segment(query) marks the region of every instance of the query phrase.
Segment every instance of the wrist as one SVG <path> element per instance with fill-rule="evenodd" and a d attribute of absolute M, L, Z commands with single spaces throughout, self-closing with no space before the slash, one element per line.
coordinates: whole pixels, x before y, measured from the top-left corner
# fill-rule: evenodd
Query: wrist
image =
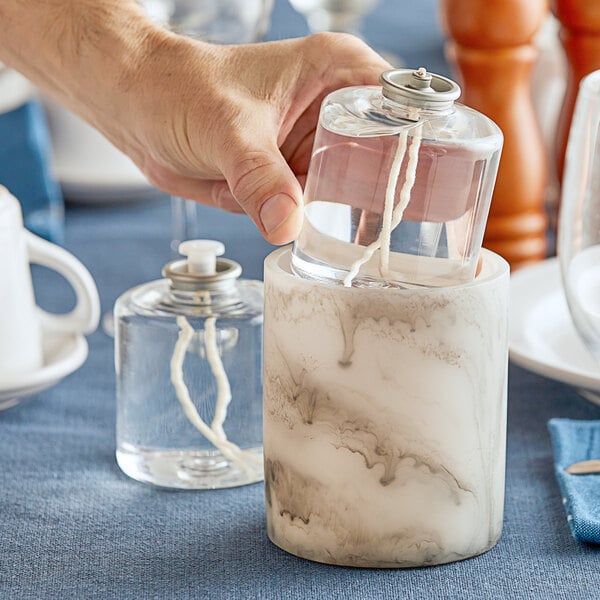
<path fill-rule="evenodd" d="M 97 127 L 111 138 L 122 136 L 116 123 L 128 110 L 129 90 L 148 54 L 161 45 L 171 34 L 151 21 L 134 0 L 51 0 L 24 3 L 20 0 L 5 0 L 0 11 L 0 60 L 24 74 L 35 84 Z"/>

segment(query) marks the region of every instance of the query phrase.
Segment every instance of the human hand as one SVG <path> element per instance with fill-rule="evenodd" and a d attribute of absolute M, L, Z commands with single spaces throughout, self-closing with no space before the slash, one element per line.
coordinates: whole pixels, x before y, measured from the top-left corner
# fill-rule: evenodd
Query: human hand
<path fill-rule="evenodd" d="M 242 46 L 214 46 L 170 35 L 142 66 L 128 93 L 131 110 L 119 125 L 131 131 L 122 147 L 156 186 L 172 194 L 231 211 L 248 213 L 267 240 L 275 244 L 289 243 L 298 235 L 302 220 L 302 182 L 307 170 L 321 102 L 326 93 L 344 86 L 376 83 L 381 72 L 391 66 L 356 37 L 338 34 L 318 34 L 305 38 Z"/>
<path fill-rule="evenodd" d="M 44 2 L 3 1 L 0 23 L 0 60 L 24 73 L 31 80 L 93 125 L 137 164 L 151 182 L 166 192 L 229 210 L 247 212 L 268 241 L 280 245 L 296 238 L 302 221 L 302 178 L 306 174 L 321 101 L 328 92 L 343 86 L 377 83 L 380 73 L 390 65 L 358 39 L 344 34 L 319 34 L 303 38 L 243 46 L 216 46 L 173 34 L 151 22 L 135 0 L 48 0 Z"/>

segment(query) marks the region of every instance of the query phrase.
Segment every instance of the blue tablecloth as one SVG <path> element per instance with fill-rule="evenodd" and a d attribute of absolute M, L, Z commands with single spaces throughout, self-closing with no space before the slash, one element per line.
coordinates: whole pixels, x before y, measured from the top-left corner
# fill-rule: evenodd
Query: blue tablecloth
<path fill-rule="evenodd" d="M 424 569 L 384 571 L 330 567 L 292 557 L 270 544 L 265 531 L 263 491 L 261 484 L 230 490 L 199 492 L 165 492 L 131 481 L 120 472 L 114 460 L 115 383 L 112 340 L 99 330 L 89 338 L 90 354 L 85 366 L 58 385 L 0 414 L 0 598 L 123 599 L 210 598 L 318 599 L 423 598 L 543 598 L 588 599 L 600 597 L 599 549 L 577 543 L 570 534 L 553 471 L 552 451 L 546 425 L 550 417 L 600 418 L 600 409 L 580 397 L 574 390 L 513 367 L 510 371 L 506 505 L 503 537 L 498 546 L 484 555 L 458 563 Z M 67 212 L 66 245 L 90 268 L 100 288 L 103 310 L 110 310 L 116 297 L 132 285 L 158 277 L 163 264 L 171 258 L 168 200 L 114 206 L 71 206 Z M 202 235 L 225 241 L 229 256 L 241 262 L 246 277 L 261 277 L 262 259 L 270 250 L 246 218 L 201 208 Z M 36 284 L 45 308 L 65 310 L 73 300 L 65 282 L 45 270 L 36 271 Z M 414 23 L 399 31 L 403 18 L 388 19 L 380 10 L 372 18 L 385 33 L 386 47 L 407 56 Z M 274 15 L 284 35 L 302 32 L 292 12 L 279 2 Z M 406 22 L 435 9 L 432 1 L 416 3 L 397 2 L 405 8 Z M 440 60 L 439 32 L 434 52 Z M 396 4 L 390 0 L 382 5 L 389 10 Z M 435 23 L 430 12 L 424 24 Z"/>

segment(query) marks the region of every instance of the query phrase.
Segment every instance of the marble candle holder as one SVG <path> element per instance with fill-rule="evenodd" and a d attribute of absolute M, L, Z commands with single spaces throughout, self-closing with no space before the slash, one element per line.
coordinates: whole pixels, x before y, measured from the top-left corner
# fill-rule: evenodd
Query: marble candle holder
<path fill-rule="evenodd" d="M 483 250 L 483 268 L 474 282 L 460 286 L 409 290 L 349 288 L 299 278 L 291 273 L 289 247 L 273 252 L 265 261 L 264 388 L 264 438 L 267 532 L 274 544 L 297 556 L 325 563 L 363 567 L 412 567 L 444 563 L 477 555 L 493 547 L 500 538 L 503 514 L 507 380 L 507 327 L 509 266 L 500 256 Z"/>

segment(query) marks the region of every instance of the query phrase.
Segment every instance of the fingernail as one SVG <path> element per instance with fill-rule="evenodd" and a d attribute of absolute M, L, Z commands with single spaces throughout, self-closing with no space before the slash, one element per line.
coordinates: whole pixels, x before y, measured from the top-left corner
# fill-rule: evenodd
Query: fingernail
<path fill-rule="evenodd" d="M 289 216 L 297 207 L 296 202 L 289 196 L 285 194 L 278 194 L 265 201 L 260 210 L 260 218 L 264 228 L 267 233 L 271 233 L 278 229 L 285 222 Z"/>

